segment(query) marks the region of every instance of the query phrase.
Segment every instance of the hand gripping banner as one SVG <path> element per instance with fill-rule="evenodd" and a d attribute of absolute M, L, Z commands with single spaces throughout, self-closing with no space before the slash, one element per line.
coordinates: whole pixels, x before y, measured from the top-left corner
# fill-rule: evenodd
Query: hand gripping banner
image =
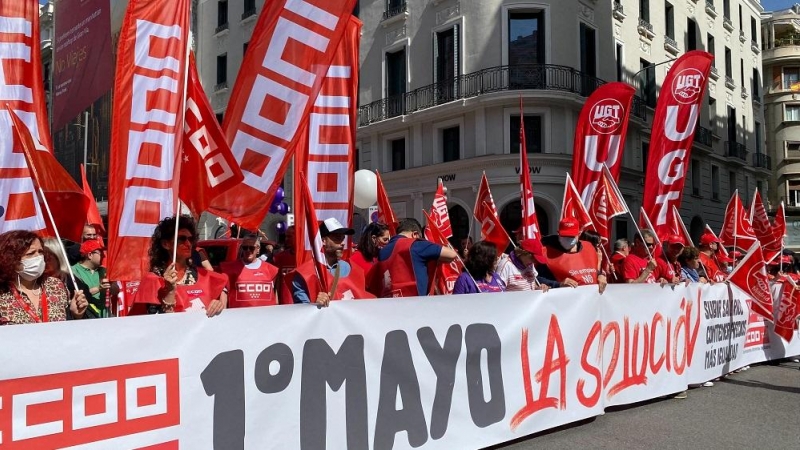
<path fill-rule="evenodd" d="M 356 0 L 335 1 L 309 0 L 278 0 L 265 3 L 254 31 L 230 98 L 223 126 L 229 143 L 244 176 L 244 183 L 227 192 L 213 201 L 210 211 L 247 229 L 258 229 L 268 210 L 298 143 L 307 137 L 310 112 L 314 105 L 349 20 Z"/>
<path fill-rule="evenodd" d="M 36 149 L 52 152 L 52 144 L 47 120 L 40 48 L 39 5 L 35 0 L 15 0 L 11 1 L 0 1 L 0 35 L 2 39 L 0 54 L 0 98 L 3 103 L 0 107 L 0 232 L 21 229 L 36 231 L 45 230 L 45 222 L 34 193 L 34 186 L 23 153 L 21 144 L 12 130 L 12 121 L 6 105 L 16 114 L 27 127 Z"/>
<path fill-rule="evenodd" d="M 130 0 L 119 40 L 109 175 L 109 245 L 108 258 L 109 278 L 115 280 L 138 280 L 147 269 L 147 255 L 153 230 L 161 219 L 175 215 L 184 127 L 185 90 L 188 59 L 189 0 L 178 0 L 167 2 L 155 0 Z"/>
<path fill-rule="evenodd" d="M 707 84 L 713 56 L 705 51 L 690 51 L 679 58 L 670 69 L 663 83 L 653 121 L 650 145 L 650 152 L 647 164 L 643 202 L 643 206 L 654 226 L 656 232 L 663 240 L 670 232 L 668 215 L 673 206 L 680 207 L 685 179 L 693 141 L 702 102 Z"/>
<path fill-rule="evenodd" d="M 595 188 L 601 176 L 603 163 L 608 167 L 615 182 L 619 180 L 623 152 L 632 101 L 636 89 L 625 83 L 613 82 L 602 85 L 591 94 L 582 108 L 575 134 L 573 156 L 572 175 L 575 186 L 585 206 L 589 206 Z"/>

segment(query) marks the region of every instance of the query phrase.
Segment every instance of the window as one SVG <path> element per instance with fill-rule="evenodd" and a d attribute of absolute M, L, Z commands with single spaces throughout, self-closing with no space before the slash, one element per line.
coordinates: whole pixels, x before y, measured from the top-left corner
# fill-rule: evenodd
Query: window
<path fill-rule="evenodd" d="M 709 127 L 712 131 L 712 134 L 716 129 L 715 123 L 716 119 L 716 101 L 714 97 L 709 97 Z"/>
<path fill-rule="evenodd" d="M 524 121 L 526 145 L 528 154 L 535 153 L 542 153 L 542 116 L 526 115 Z M 512 115 L 510 118 L 510 128 L 509 132 L 510 140 L 510 153 L 515 154 L 520 154 L 520 115 Z"/>
<path fill-rule="evenodd" d="M 219 0 L 218 3 L 217 28 L 219 29 L 223 28 L 227 28 L 228 22 L 228 0 Z"/>
<path fill-rule="evenodd" d="M 711 166 L 712 178 L 712 200 L 719 200 L 720 189 L 719 168 L 718 166 L 713 165 Z"/>
<path fill-rule="evenodd" d="M 509 81 L 511 89 L 542 88 L 545 81 L 541 72 L 521 66 L 545 62 L 545 49 L 544 14 L 540 12 L 508 12 L 508 41 L 507 45 L 508 51 Z"/>
<path fill-rule="evenodd" d="M 217 113 L 216 115 L 215 113 L 216 119 L 217 121 L 220 126 L 222 125 L 224 118 L 224 114 L 222 113 Z"/>
<path fill-rule="evenodd" d="M 665 16 L 666 36 L 672 39 L 676 38 L 675 37 L 674 28 L 674 9 L 672 4 L 668 2 L 665 2 Z"/>
<path fill-rule="evenodd" d="M 746 89 L 745 76 L 745 64 L 743 59 L 741 59 L 740 62 L 740 80 L 742 88 Z"/>
<path fill-rule="evenodd" d="M 441 130 L 441 138 L 443 162 L 448 162 L 460 160 L 460 130 L 458 126 L 447 128 Z"/>
<path fill-rule="evenodd" d="M 751 17 L 750 24 L 751 39 L 754 43 L 758 44 L 758 31 L 756 19 L 753 17 Z"/>
<path fill-rule="evenodd" d="M 246 55 L 249 44 L 249 42 L 245 42 L 243 45 L 243 58 L 245 54 Z"/>
<path fill-rule="evenodd" d="M 762 196 L 764 195 L 763 190 L 763 183 L 761 180 L 757 180 L 756 183 L 757 184 L 756 188 Z"/>
<path fill-rule="evenodd" d="M 730 48 L 726 47 L 725 48 L 725 75 L 728 77 L 732 78 L 733 74 L 732 73 L 732 54 Z"/>
<path fill-rule="evenodd" d="M 244 0 L 243 10 L 243 14 L 242 18 L 245 18 L 255 13 L 256 9 L 256 7 L 255 0 Z"/>
<path fill-rule="evenodd" d="M 649 23 L 650 22 L 649 11 L 649 0 L 639 0 L 639 18 L 644 21 Z"/>
<path fill-rule="evenodd" d="M 642 170 L 645 171 L 647 170 L 648 159 L 649 155 L 649 142 L 642 142 L 641 153 L 642 166 Z"/>
<path fill-rule="evenodd" d="M 791 89 L 793 84 L 800 82 L 800 67 L 783 67 L 783 89 L 787 90 Z"/>
<path fill-rule="evenodd" d="M 217 56 L 217 64 L 216 85 L 220 86 L 227 83 L 227 53 Z"/>
<path fill-rule="evenodd" d="M 713 55 L 711 56 L 716 56 L 715 53 L 715 42 L 714 38 L 711 34 L 707 34 L 707 51 Z M 712 67 L 716 67 L 715 63 L 716 59 L 715 57 L 712 61 Z"/>
<path fill-rule="evenodd" d="M 354 163 L 354 171 L 356 171 L 360 170 L 360 148 L 356 147 L 355 146 Z"/>
<path fill-rule="evenodd" d="M 452 28 L 436 33 L 436 40 L 434 48 L 434 58 L 436 63 L 434 67 L 434 78 L 437 85 L 437 93 L 439 101 L 450 101 L 456 98 L 456 87 L 457 89 L 456 77 L 459 73 L 458 64 L 458 27 L 457 25 Z"/>
<path fill-rule="evenodd" d="M 738 14 L 739 24 L 739 28 L 743 33 L 744 29 L 743 24 L 743 19 L 742 8 L 741 3 L 738 7 Z"/>
<path fill-rule="evenodd" d="M 693 19 L 689 18 L 687 20 L 687 24 L 686 47 L 687 51 L 696 50 L 698 49 L 697 40 L 697 24 Z"/>
<path fill-rule="evenodd" d="M 730 170 L 729 175 L 729 196 L 732 197 L 735 192 L 737 188 L 737 181 L 736 172 Z"/>
<path fill-rule="evenodd" d="M 800 181 L 792 180 L 788 180 L 788 190 L 789 196 L 787 200 L 788 206 L 794 206 L 792 207 L 800 206 Z"/>
<path fill-rule="evenodd" d="M 654 108 L 656 104 L 656 90 L 655 71 L 655 67 L 650 67 L 651 65 L 649 61 L 640 58 L 640 70 L 644 71 L 644 75 L 639 77 L 639 89 L 643 96 L 647 106 Z"/>
<path fill-rule="evenodd" d="M 785 121 L 800 121 L 800 105 L 785 105 Z"/>
<path fill-rule="evenodd" d="M 391 163 L 391 170 L 393 171 L 404 170 L 406 167 L 406 156 L 405 141 L 404 137 L 399 139 L 392 140 L 390 141 Z"/>
<path fill-rule="evenodd" d="M 692 195 L 700 196 L 701 190 L 701 167 L 699 161 L 693 159 L 691 162 L 691 179 Z"/>
<path fill-rule="evenodd" d="M 580 54 L 581 70 L 583 73 L 595 77 L 597 73 L 596 42 L 596 30 L 583 23 L 580 23 Z"/>
<path fill-rule="evenodd" d="M 761 125 L 759 122 L 755 122 L 754 126 L 755 136 L 755 153 L 757 154 L 761 154 L 762 152 L 762 134 Z"/>
<path fill-rule="evenodd" d="M 404 96 L 406 89 L 406 55 L 405 48 L 400 50 L 386 54 L 386 81 L 387 107 L 389 116 L 392 117 L 403 114 L 404 110 Z"/>
<path fill-rule="evenodd" d="M 744 203 L 746 204 L 750 203 L 750 197 L 751 193 L 750 188 L 750 180 L 749 176 L 745 175 L 745 186 L 743 195 L 742 195 Z"/>
<path fill-rule="evenodd" d="M 730 19 L 730 0 L 723 0 L 723 14 L 724 18 Z"/>
<path fill-rule="evenodd" d="M 616 45 L 616 71 L 617 81 L 623 81 L 624 70 L 623 67 L 623 45 L 618 43 Z"/>
<path fill-rule="evenodd" d="M 760 100 L 760 90 L 761 80 L 760 73 L 757 68 L 753 68 L 752 73 L 752 94 L 754 99 Z"/>

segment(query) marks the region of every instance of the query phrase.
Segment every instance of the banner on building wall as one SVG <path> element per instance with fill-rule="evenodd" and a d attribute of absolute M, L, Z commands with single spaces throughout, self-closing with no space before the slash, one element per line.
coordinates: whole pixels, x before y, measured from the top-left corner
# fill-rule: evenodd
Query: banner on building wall
<path fill-rule="evenodd" d="M 742 294 L 723 284 L 662 287 L 653 285 L 611 286 L 600 296 L 595 286 L 537 292 L 524 292 L 367 301 L 339 301 L 324 309 L 304 305 L 228 310 L 216 318 L 190 313 L 102 320 L 0 327 L 2 342 L 47 341 L 50 345 L 26 347 L 25 353 L 8 345 L 0 348 L 4 368 L 0 385 L 0 425 L 4 449 L 45 448 L 88 445 L 92 448 L 138 448 L 245 449 L 269 446 L 285 449 L 482 448 L 604 413 L 606 407 L 642 401 L 685 390 L 688 384 L 709 380 L 751 363 L 800 354 L 800 340 L 796 333 L 788 343 L 773 333 L 772 325 L 753 318 Z M 85 352 L 85 336 L 90 334 L 111 351 Z M 167 345 L 141 345 L 153 336 L 171 336 Z"/>
<path fill-rule="evenodd" d="M 114 68 L 110 22 L 110 4 L 108 0 L 59 0 L 54 2 L 55 32 L 53 70 L 53 91 L 52 118 L 53 130 L 59 130 L 86 108 L 112 88 Z"/>

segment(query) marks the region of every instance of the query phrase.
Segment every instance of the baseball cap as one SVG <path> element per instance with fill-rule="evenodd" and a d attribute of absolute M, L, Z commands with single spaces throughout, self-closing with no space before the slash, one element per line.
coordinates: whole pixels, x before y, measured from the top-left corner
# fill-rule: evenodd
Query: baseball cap
<path fill-rule="evenodd" d="M 577 220 L 571 217 L 566 217 L 559 222 L 558 231 L 558 235 L 561 237 L 577 237 L 580 233 L 580 227 Z"/>
<path fill-rule="evenodd" d="M 679 235 L 675 234 L 669 236 L 663 241 L 669 244 L 681 244 L 679 245 L 685 246 L 685 241 L 683 237 Z"/>
<path fill-rule="evenodd" d="M 321 223 L 319 228 L 321 237 L 325 237 L 333 233 L 341 233 L 347 235 L 351 235 L 355 234 L 355 230 L 351 228 L 348 228 L 343 225 L 335 218 L 328 218 Z"/>
<path fill-rule="evenodd" d="M 540 240 L 536 239 L 525 239 L 520 242 L 520 248 L 532 254 L 534 258 L 538 263 L 542 264 L 546 264 L 547 261 L 543 254 L 543 248 Z"/>
<path fill-rule="evenodd" d="M 91 239 L 81 243 L 80 250 L 81 255 L 86 256 L 95 251 L 100 250 L 105 250 L 104 246 L 97 240 Z"/>
<path fill-rule="evenodd" d="M 700 244 L 703 245 L 708 245 L 712 243 L 719 243 L 720 241 L 714 234 L 707 231 L 701 235 L 700 240 Z"/>

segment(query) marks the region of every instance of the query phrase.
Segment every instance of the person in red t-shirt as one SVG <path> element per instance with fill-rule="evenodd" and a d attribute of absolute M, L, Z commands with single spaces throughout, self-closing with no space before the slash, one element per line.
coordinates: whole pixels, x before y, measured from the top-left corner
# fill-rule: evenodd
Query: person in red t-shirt
<path fill-rule="evenodd" d="M 251 234 L 244 237 L 239 248 L 238 260 L 220 263 L 220 271 L 229 277 L 230 291 L 228 301 L 228 308 L 256 306 L 269 306 L 278 304 L 278 296 L 275 289 L 275 284 L 278 274 L 278 268 L 258 258 L 260 244 L 257 235 Z"/>
<path fill-rule="evenodd" d="M 387 225 L 382 223 L 370 223 L 364 230 L 359 241 L 357 250 L 350 256 L 349 262 L 358 266 L 367 274 L 377 260 L 378 254 L 380 249 L 387 245 L 391 237 L 389 229 Z"/>
<path fill-rule="evenodd" d="M 725 281 L 726 275 L 719 267 L 716 257 L 718 246 L 720 241 L 713 233 L 706 231 L 701 235 L 699 248 L 700 252 L 700 261 L 701 265 L 704 270 L 706 278 L 711 282 L 716 282 Z"/>
<path fill-rule="evenodd" d="M 598 284 L 600 294 L 605 290 L 607 283 L 606 275 L 599 271 L 599 262 L 598 253 L 595 248 L 590 242 L 578 239 L 581 233 L 579 222 L 574 218 L 567 217 L 560 221 L 557 235 L 546 236 L 542 239 L 547 265 L 557 281 L 563 286 L 575 287 L 585 285 Z"/>
<path fill-rule="evenodd" d="M 655 283 L 659 282 L 657 271 L 657 261 L 651 256 L 655 250 L 655 236 L 648 230 L 642 230 L 634 238 L 634 244 L 632 250 L 625 260 L 623 267 L 623 277 L 626 283 Z"/>
<path fill-rule="evenodd" d="M 670 235 L 664 241 L 663 246 L 663 250 L 657 260 L 657 276 L 659 279 L 663 278 L 668 282 L 674 284 L 680 282 L 681 265 L 678 261 L 678 257 L 685 247 L 685 243 L 683 237 L 679 235 Z"/>
<path fill-rule="evenodd" d="M 615 283 L 623 283 L 624 281 L 623 275 L 624 269 L 624 262 L 630 252 L 630 244 L 628 240 L 624 238 L 614 241 L 614 253 L 610 256 L 611 266 L 611 273 L 609 279 L 610 282 Z"/>

